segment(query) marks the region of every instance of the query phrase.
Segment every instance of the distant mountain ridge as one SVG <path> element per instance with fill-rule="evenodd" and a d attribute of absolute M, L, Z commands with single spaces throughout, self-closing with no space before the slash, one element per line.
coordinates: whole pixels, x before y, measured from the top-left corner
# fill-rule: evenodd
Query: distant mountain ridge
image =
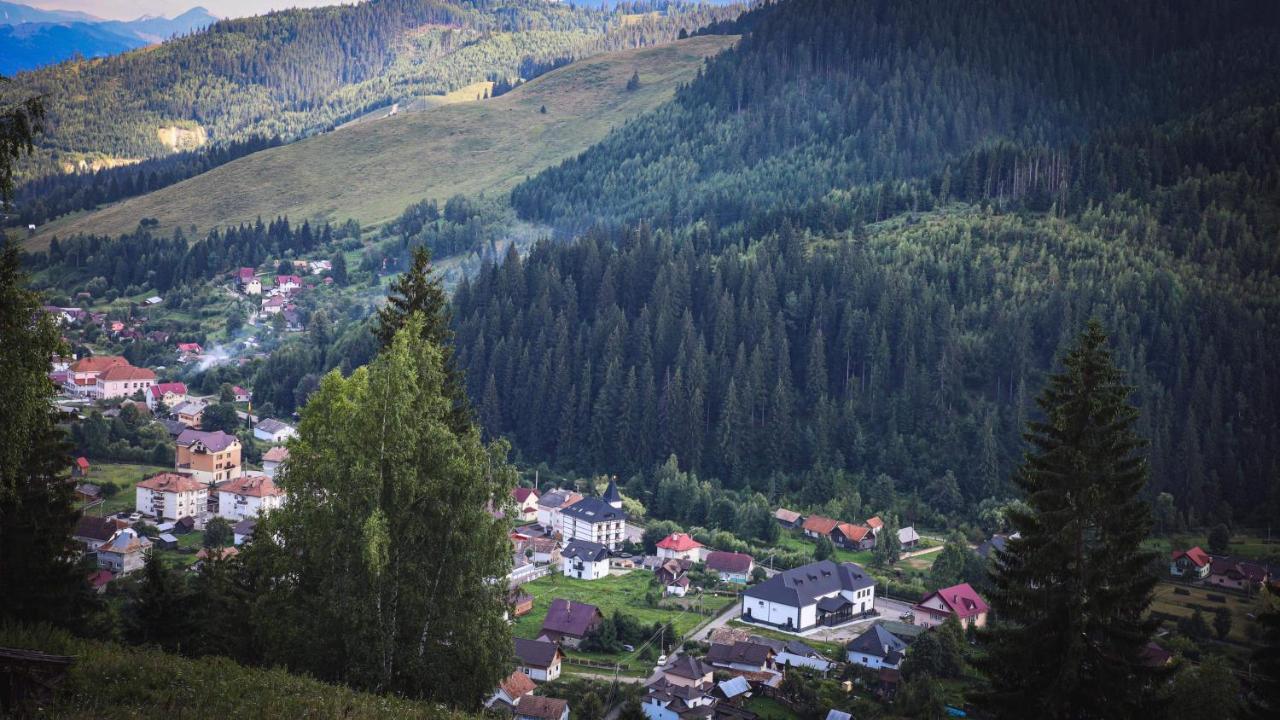
<path fill-rule="evenodd" d="M 44 10 L 14 3 L 0 2 L 0 74 L 9 75 L 62 61 L 78 55 L 84 57 L 104 57 L 205 28 L 218 20 L 204 8 L 195 7 L 173 18 L 143 16 L 133 21 L 107 21 L 79 11 Z"/>

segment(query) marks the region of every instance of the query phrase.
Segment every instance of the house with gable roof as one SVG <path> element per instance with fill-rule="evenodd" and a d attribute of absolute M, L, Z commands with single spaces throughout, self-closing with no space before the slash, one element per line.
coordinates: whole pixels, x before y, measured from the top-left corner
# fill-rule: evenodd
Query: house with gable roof
<path fill-rule="evenodd" d="M 166 407 L 173 408 L 186 401 L 188 390 L 184 382 L 165 382 L 153 384 L 145 395 L 148 409 L 154 412 L 159 403 L 163 402 Z"/>
<path fill-rule="evenodd" d="M 749 581 L 754 567 L 754 561 L 751 555 L 743 553 L 720 551 L 712 551 L 706 554 L 705 565 L 707 571 L 717 573 L 722 581 L 745 584 Z"/>
<path fill-rule="evenodd" d="M 898 669 L 906 652 L 908 644 L 877 623 L 846 645 L 847 660 L 850 662 L 874 669 L 887 668 Z"/>
<path fill-rule="evenodd" d="M 561 512 L 565 509 L 582 500 L 584 496 L 574 491 L 560 489 L 546 492 L 540 496 L 537 502 L 537 522 L 547 534 L 554 534 L 561 533 Z"/>
<path fill-rule="evenodd" d="M 483 704 L 486 709 L 495 709 L 499 708 L 509 711 L 513 711 L 521 697 L 532 694 L 536 688 L 534 681 L 527 675 L 519 670 L 515 670 L 501 682 L 495 690 L 493 695 Z"/>
<path fill-rule="evenodd" d="M 152 546 L 152 542 L 132 528 L 124 528 L 119 530 L 108 540 L 98 547 L 97 554 L 99 568 L 110 570 L 118 576 L 128 574 L 138 570 L 144 566 L 146 557 Z"/>
<path fill-rule="evenodd" d="M 1208 553 L 1197 546 L 1186 550 L 1176 550 L 1171 553 L 1170 568 L 1170 574 L 1175 577 L 1180 577 L 1190 579 L 1203 579 L 1209 576 L 1212 561 Z"/>
<path fill-rule="evenodd" d="M 512 498 L 516 506 L 521 520 L 525 522 L 535 522 L 537 518 L 539 494 L 535 488 L 516 487 L 511 490 Z"/>
<path fill-rule="evenodd" d="M 801 527 L 804 534 L 808 537 L 815 539 L 819 537 L 829 537 L 840 521 L 818 515 L 812 515 L 804 519 Z"/>
<path fill-rule="evenodd" d="M 567 546 L 561 551 L 562 572 L 565 577 L 586 580 L 594 580 L 609 577 L 609 560 L 610 552 L 608 548 L 598 543 L 575 539 L 569 542 Z"/>
<path fill-rule="evenodd" d="M 559 677 L 564 656 L 558 644 L 551 641 L 514 638 L 514 650 L 519 670 L 538 682 L 552 681 Z"/>
<path fill-rule="evenodd" d="M 871 528 L 839 521 L 830 533 L 830 539 L 836 546 L 856 550 L 864 550 L 874 548 L 876 538 Z"/>
<path fill-rule="evenodd" d="M 603 620 L 603 615 L 596 606 L 556 597 L 551 601 L 538 638 L 557 642 L 567 647 L 577 648 L 583 638 L 596 628 Z"/>
<path fill-rule="evenodd" d="M 823 560 L 782 572 L 743 591 L 741 598 L 741 620 L 774 627 L 791 632 L 803 632 L 818 626 L 843 624 L 874 608 L 875 581 L 864 569 L 854 563 Z"/>
<path fill-rule="evenodd" d="M 287 448 L 282 446 L 274 446 L 267 451 L 262 457 L 262 462 L 263 472 L 268 476 L 274 478 L 277 474 L 281 465 L 288 459 L 289 454 Z"/>
<path fill-rule="evenodd" d="M 516 720 L 569 720 L 569 706 L 567 701 L 562 699 L 546 697 L 531 694 L 527 694 L 520 697 L 515 707 L 514 716 Z"/>
<path fill-rule="evenodd" d="M 706 548 L 687 533 L 673 533 L 656 543 L 656 556 L 662 559 L 675 559 L 688 560 L 692 562 L 697 562 L 701 561 Z"/>
<path fill-rule="evenodd" d="M 955 616 L 964 628 L 985 626 L 989 609 L 987 602 L 966 582 L 946 588 L 943 588 L 927 595 L 913 608 L 917 624 L 928 627 L 940 625 L 950 617 Z"/>

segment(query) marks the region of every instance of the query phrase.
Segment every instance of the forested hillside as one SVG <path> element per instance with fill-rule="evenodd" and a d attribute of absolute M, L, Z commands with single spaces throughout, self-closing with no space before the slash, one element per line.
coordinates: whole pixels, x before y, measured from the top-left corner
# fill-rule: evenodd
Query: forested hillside
<path fill-rule="evenodd" d="M 1222 101 L 1274 97 L 1280 48 L 1273 38 L 1278 22 L 1274 4 L 1247 0 L 1212 5 L 1147 1 L 1119 4 L 1093 0 L 1008 2 L 794 0 L 759 8 L 756 29 L 735 51 L 722 55 L 673 103 L 620 131 L 585 154 L 524 184 L 512 196 L 522 216 L 583 227 L 599 222 L 683 224 L 704 219 L 714 228 L 750 219 L 764 210 L 819 198 L 831 189 L 940 172 L 955 155 L 996 140 L 1013 141 L 1019 148 L 1062 147 L 1097 130 L 1148 125 L 1194 112 Z M 1066 185 L 1095 183 L 1100 169 L 1067 155 L 1040 173 Z M 893 206 L 867 208 L 873 218 L 890 215 Z M 853 204 L 879 206 L 881 192 Z"/>
<path fill-rule="evenodd" d="M 675 39 L 678 33 L 738 13 L 730 8 L 662 2 L 600 10 L 538 0 L 380 0 L 376 2 L 280 12 L 218 22 L 207 30 L 154 47 L 101 59 L 69 62 L 20 75 L 5 91 L 16 97 L 42 93 L 47 99 L 48 119 L 36 153 L 20 165 L 20 178 L 31 179 L 77 170 L 94 171 L 188 149 L 277 136 L 287 140 L 327 129 L 371 109 L 443 93 L 486 79 L 510 83 L 531 77 L 570 60 L 603 51 L 637 47 Z M 69 209 L 59 204 L 30 213 L 23 222 L 41 222 Z M 50 192 L 48 186 L 18 194 L 19 207 L 31 205 Z M 142 184 L 154 190 L 154 175 L 145 175 Z M 105 187 L 99 191 L 103 200 L 112 197 Z M 658 8 L 662 13 L 637 12 Z"/>
<path fill-rule="evenodd" d="M 486 429 L 511 436 L 525 459 L 582 471 L 631 472 L 650 468 L 674 452 L 683 466 L 730 488 L 748 487 L 814 505 L 890 476 L 899 491 L 947 514 L 1012 492 L 1007 480 L 1022 451 L 1021 430 L 1035 411 L 1030 396 L 1090 316 L 1101 318 L 1135 387 L 1153 473 L 1150 492 L 1169 492 L 1191 523 L 1280 513 L 1279 478 L 1280 218 L 1280 105 L 1276 105 L 1279 11 L 1271 3 L 1057 2 L 850 2 L 791 0 L 756 11 L 753 33 L 659 110 L 629 124 L 586 153 L 519 186 L 511 196 L 520 214 L 571 230 L 598 225 L 573 246 L 550 245 L 486 269 L 456 295 L 459 358 Z"/>

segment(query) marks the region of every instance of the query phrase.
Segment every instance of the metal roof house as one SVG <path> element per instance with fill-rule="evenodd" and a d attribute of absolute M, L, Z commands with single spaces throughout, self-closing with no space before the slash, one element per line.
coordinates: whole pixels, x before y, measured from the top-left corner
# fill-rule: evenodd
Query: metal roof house
<path fill-rule="evenodd" d="M 779 573 L 765 581 L 745 590 L 742 595 L 742 620 L 793 632 L 802 632 L 821 625 L 833 626 L 847 622 L 874 609 L 875 582 L 861 567 L 853 563 L 823 560 Z"/>

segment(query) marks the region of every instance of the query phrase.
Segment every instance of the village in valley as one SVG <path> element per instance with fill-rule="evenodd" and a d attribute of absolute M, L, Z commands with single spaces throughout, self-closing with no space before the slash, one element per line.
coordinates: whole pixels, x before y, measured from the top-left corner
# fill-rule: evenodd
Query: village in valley
<path fill-rule="evenodd" d="M 615 477 L 541 479 L 527 467 L 507 500 L 491 503 L 490 513 L 510 523 L 511 568 L 505 579 L 512 636 L 511 672 L 487 700 L 487 710 L 526 720 L 569 720 L 574 702 L 636 703 L 649 720 L 706 719 L 781 720 L 825 714 L 831 720 L 847 720 L 849 703 L 892 704 L 915 663 L 942 679 L 940 691 L 956 713 L 963 713 L 964 644 L 988 619 L 987 572 L 1011 538 L 999 518 L 985 527 L 919 528 L 875 515 L 855 522 L 782 507 L 772 508 L 775 540 L 765 541 L 650 518 L 638 499 L 624 496 Z M 245 368 L 263 360 L 274 335 L 304 331 L 310 311 L 300 312 L 301 298 L 330 288 L 331 262 L 291 261 L 301 275 L 237 269 L 221 289 L 249 317 L 216 341 L 219 349 L 154 328 L 144 313 L 161 316 L 164 300 L 148 297 L 118 321 L 101 311 L 48 306 L 73 347 L 125 347 L 124 353 L 53 357 L 49 373 L 74 440 L 87 451 L 71 467 L 82 515 L 73 535 L 96 565 L 88 582 L 109 601 L 124 597 L 152 554 L 193 572 L 212 557 L 228 559 L 252 542 L 258 519 L 289 502 L 278 476 L 287 465 L 295 420 L 260 415 L 252 389 L 229 381 L 210 388 L 207 375 L 249 383 Z M 1213 554 L 1181 537 L 1157 541 L 1170 559 L 1151 611 L 1165 627 L 1145 655 L 1153 665 L 1170 664 L 1176 655 L 1193 656 L 1201 642 L 1241 656 L 1251 648 L 1258 590 L 1275 581 L 1274 554 L 1265 544 L 1209 538 Z M 1246 557 L 1230 553 L 1233 547 L 1261 550 Z M 142 355 L 127 349 L 134 344 L 152 347 Z M 189 382 L 201 383 L 212 392 L 197 393 Z M 152 358 L 144 368 L 128 358 Z M 161 345 L 166 363 L 153 361 Z"/>

